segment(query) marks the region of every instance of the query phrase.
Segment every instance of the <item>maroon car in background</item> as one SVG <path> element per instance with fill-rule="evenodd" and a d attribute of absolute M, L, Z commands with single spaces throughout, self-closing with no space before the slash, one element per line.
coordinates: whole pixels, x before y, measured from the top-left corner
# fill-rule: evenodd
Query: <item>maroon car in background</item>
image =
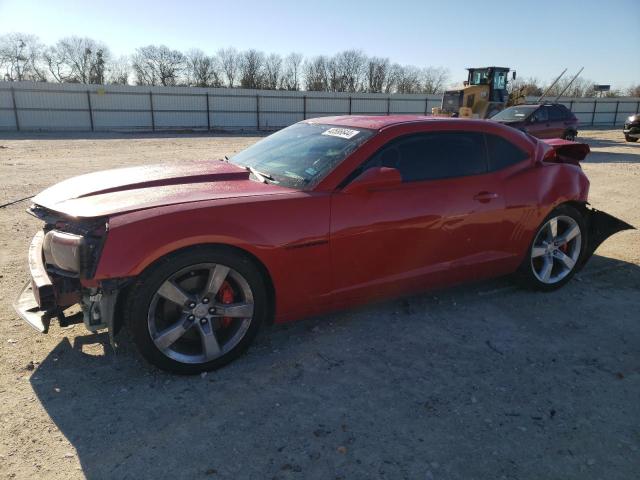
<path fill-rule="evenodd" d="M 577 128 L 578 120 L 575 116 L 568 108 L 561 104 L 541 104 L 529 105 L 525 104 L 506 108 L 492 117 L 490 119 L 518 129 L 538 138 L 562 138 L 568 140 L 575 140 L 578 132 Z"/>

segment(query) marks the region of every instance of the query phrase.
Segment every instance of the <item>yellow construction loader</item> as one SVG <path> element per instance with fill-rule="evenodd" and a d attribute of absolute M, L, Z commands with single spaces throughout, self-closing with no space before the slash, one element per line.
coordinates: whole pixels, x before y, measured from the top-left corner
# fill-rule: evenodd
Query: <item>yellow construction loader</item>
<path fill-rule="evenodd" d="M 480 67 L 468 68 L 468 78 L 462 89 L 448 90 L 444 93 L 441 107 L 433 109 L 433 115 L 456 116 L 479 118 L 489 118 L 505 108 L 509 99 L 507 89 L 508 79 L 510 68 L 492 66 L 490 67 Z M 513 70 L 511 77 L 513 81 L 516 77 L 516 72 Z"/>

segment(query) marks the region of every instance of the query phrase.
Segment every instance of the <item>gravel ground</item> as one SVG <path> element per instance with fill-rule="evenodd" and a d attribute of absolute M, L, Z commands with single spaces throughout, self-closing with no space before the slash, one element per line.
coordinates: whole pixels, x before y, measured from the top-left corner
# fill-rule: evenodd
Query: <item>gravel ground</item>
<path fill-rule="evenodd" d="M 89 334 L 81 324 L 63 329 L 53 324 L 49 335 L 39 335 L 16 317 L 9 304 L 27 275 L 26 250 L 30 238 L 40 223 L 24 213 L 27 201 L 0 209 L 0 478 L 92 478 L 373 479 L 631 479 L 640 477 L 640 232 L 622 232 L 604 244 L 586 268 L 562 290 L 548 295 L 515 288 L 506 278 L 264 329 L 248 356 L 213 374 L 183 378 L 162 373 L 144 363 L 126 338 L 117 352 L 111 351 L 106 336 Z M 0 136 L 0 204 L 31 195 L 68 176 L 116 166 L 212 157 L 230 153 L 255 141 L 257 137 L 208 135 L 4 135 Z M 591 202 L 597 207 L 640 226 L 640 144 L 624 144 L 620 130 L 580 132 L 593 151 L 584 167 L 591 180 Z"/>

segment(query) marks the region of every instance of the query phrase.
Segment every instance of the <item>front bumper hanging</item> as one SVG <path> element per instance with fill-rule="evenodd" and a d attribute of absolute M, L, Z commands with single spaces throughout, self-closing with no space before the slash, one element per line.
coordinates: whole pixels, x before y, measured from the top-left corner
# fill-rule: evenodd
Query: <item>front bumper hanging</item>
<path fill-rule="evenodd" d="M 54 286 L 46 270 L 42 257 L 42 248 L 44 236 L 44 232 L 40 231 L 35 235 L 29 247 L 28 258 L 28 262 L 30 273 L 30 279 L 22 289 L 13 304 L 14 308 L 20 317 L 34 328 L 42 333 L 47 333 L 51 317 L 56 315 L 54 313 L 55 307 L 55 293 Z"/>
<path fill-rule="evenodd" d="M 44 264 L 42 251 L 44 232 L 38 232 L 34 237 L 30 245 L 28 259 L 30 278 L 24 286 L 13 303 L 13 307 L 19 316 L 36 330 L 42 333 L 48 333 L 49 326 L 52 318 L 57 318 L 61 327 L 77 323 L 84 323 L 88 330 L 94 332 L 101 329 L 107 328 L 112 339 L 114 323 L 115 306 L 120 286 L 119 282 L 113 282 L 112 288 L 104 289 L 100 288 L 84 289 L 80 285 L 65 283 L 66 279 L 56 277 L 52 279 Z M 78 303 L 82 309 L 82 315 L 65 316 L 64 309 Z"/>
<path fill-rule="evenodd" d="M 21 290 L 18 296 L 14 302 L 13 306 L 18 315 L 32 327 L 41 333 L 47 333 L 52 315 L 49 311 L 42 310 L 37 300 L 32 286 L 33 281 L 29 280 Z"/>

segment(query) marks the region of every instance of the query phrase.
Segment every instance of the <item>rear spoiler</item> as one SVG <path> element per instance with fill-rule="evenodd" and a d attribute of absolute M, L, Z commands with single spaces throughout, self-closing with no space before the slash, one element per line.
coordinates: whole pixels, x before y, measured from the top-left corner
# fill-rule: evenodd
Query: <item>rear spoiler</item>
<path fill-rule="evenodd" d="M 590 147 L 586 144 L 560 139 L 546 139 L 538 141 L 543 144 L 543 148 L 547 146 L 543 155 L 542 160 L 543 162 L 566 163 L 577 165 L 590 153 Z"/>

